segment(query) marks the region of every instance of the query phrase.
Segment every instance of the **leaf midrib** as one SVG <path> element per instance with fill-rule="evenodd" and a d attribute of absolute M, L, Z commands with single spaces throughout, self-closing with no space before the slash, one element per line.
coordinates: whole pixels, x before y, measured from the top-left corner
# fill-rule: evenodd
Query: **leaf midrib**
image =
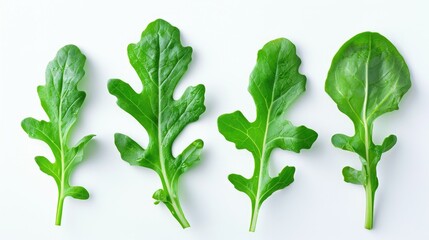
<path fill-rule="evenodd" d="M 272 94 L 269 109 L 268 108 L 266 123 L 264 135 L 262 148 L 261 151 L 262 153 L 260 159 L 261 162 L 259 170 L 258 182 L 257 191 L 254 208 L 253 211 L 255 212 L 258 210 L 260 203 L 261 196 L 262 179 L 261 177 L 265 168 L 264 164 L 265 162 L 266 146 L 267 136 L 268 130 L 270 123 L 271 112 L 274 100 L 274 95 L 276 84 L 278 79 L 277 72 L 278 74 L 279 54 L 280 56 L 279 52 L 277 55 L 276 62 L 276 67 L 274 75 L 275 76 L 272 90 Z"/>
<path fill-rule="evenodd" d="M 157 129 L 158 135 L 158 149 L 160 158 L 159 158 L 161 169 L 162 178 L 164 179 L 168 194 L 168 196 L 170 196 L 171 205 L 172 205 L 176 213 L 180 212 L 177 206 L 175 201 L 173 201 L 173 198 L 175 198 L 174 192 L 171 190 L 171 186 L 170 181 L 167 174 L 165 164 L 165 160 L 162 147 L 163 139 L 161 130 L 162 118 L 161 109 L 162 105 L 161 103 L 162 99 L 161 95 L 162 91 L 161 72 L 161 66 L 160 68 L 161 61 L 161 57 L 162 55 L 160 43 L 161 36 L 157 32 L 158 40 L 158 50 L 159 54 L 158 59 L 158 66 L 157 64 L 158 70 L 158 125 Z"/>
<path fill-rule="evenodd" d="M 58 131 L 60 143 L 60 151 L 61 169 L 61 173 L 60 190 L 59 195 L 62 200 L 64 198 L 63 193 L 64 195 L 65 181 L 65 163 L 64 146 L 64 142 L 62 130 L 62 107 L 64 95 L 63 96 L 64 90 L 64 79 L 65 67 L 68 66 L 69 56 L 68 51 L 67 53 L 67 58 L 65 62 L 63 67 L 61 67 L 62 73 L 62 79 L 61 77 L 62 82 L 60 92 L 60 96 L 58 108 L 58 115 L 59 113 L 58 120 Z"/>
<path fill-rule="evenodd" d="M 365 65 L 365 91 L 363 107 L 362 112 L 362 117 L 364 130 L 365 144 L 366 168 L 370 166 L 369 151 L 369 129 L 367 118 L 368 93 L 369 91 L 369 64 L 371 56 L 372 47 L 372 43 L 371 34 L 369 35 L 368 56 Z M 366 171 L 368 175 L 368 179 L 370 179 L 369 174 L 370 176 L 370 171 Z M 371 185 L 370 181 L 369 184 Z"/>

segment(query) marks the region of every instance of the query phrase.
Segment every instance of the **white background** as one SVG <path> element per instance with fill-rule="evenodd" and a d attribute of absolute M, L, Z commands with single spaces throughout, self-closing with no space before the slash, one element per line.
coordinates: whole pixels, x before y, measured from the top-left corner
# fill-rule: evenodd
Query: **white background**
<path fill-rule="evenodd" d="M 298 239 L 378 240 L 429 239 L 429 159 L 427 155 L 429 128 L 429 57 L 429 4 L 425 1 L 346 1 L 342 0 L 288 1 L 177 0 L 173 1 L 94 1 L 82 0 L 66 1 L 0 0 L 0 19 L 0 239 L 86 240 L 133 239 L 215 240 Z M 146 147 L 147 139 L 145 131 L 135 120 L 116 105 L 114 97 L 108 94 L 106 85 L 109 78 L 120 78 L 128 82 L 137 90 L 141 89 L 140 81 L 128 61 L 126 46 L 138 41 L 146 25 L 157 18 L 162 18 L 180 28 L 183 44 L 193 46 L 194 54 L 190 68 L 176 91 L 176 97 L 180 97 L 187 86 L 202 83 L 207 87 L 206 100 L 207 110 L 199 121 L 186 128 L 174 145 L 176 154 L 196 138 L 204 138 L 205 144 L 202 163 L 183 176 L 180 186 L 182 205 L 192 227 L 183 231 L 164 205 L 153 205 L 152 193 L 160 187 L 160 180 L 151 170 L 130 166 L 121 160 L 113 142 L 114 132 L 125 132 Z M 289 112 L 288 117 L 296 125 L 303 124 L 316 130 L 320 135 L 312 149 L 298 154 L 277 150 L 272 155 L 272 175 L 276 175 L 286 165 L 297 166 L 295 182 L 289 187 L 272 195 L 262 206 L 256 233 L 247 233 L 251 210 L 249 197 L 234 189 L 227 179 L 229 173 L 240 173 L 249 178 L 254 167 L 250 152 L 238 150 L 217 132 L 216 120 L 219 115 L 240 109 L 251 121 L 256 116 L 253 101 L 247 91 L 248 77 L 255 63 L 257 51 L 267 42 L 278 37 L 286 37 L 295 43 L 302 61 L 301 72 L 308 77 L 307 90 Z M 343 182 L 341 172 L 345 165 L 361 168 L 357 155 L 334 148 L 329 141 L 334 133 L 353 134 L 352 123 L 337 107 L 324 91 L 325 78 L 333 56 L 343 43 L 356 34 L 367 30 L 380 32 L 394 43 L 407 61 L 411 72 L 413 86 L 400 105 L 400 110 L 383 116 L 376 122 L 374 137 L 377 144 L 392 132 L 398 136 L 398 144 L 383 156 L 378 168 L 380 184 L 376 197 L 375 230 L 364 230 L 365 195 L 362 187 Z M 27 116 L 46 119 L 36 92 L 36 86 L 43 84 L 45 67 L 60 47 L 70 43 L 78 45 L 87 57 L 86 77 L 79 86 L 88 94 L 72 139 L 73 143 L 90 132 L 98 135 L 86 153 L 86 161 L 76 169 L 72 182 L 90 190 L 91 198 L 85 202 L 69 198 L 65 202 L 62 227 L 54 226 L 57 192 L 53 179 L 41 172 L 33 160 L 36 155 L 52 156 L 44 142 L 30 139 L 20 127 L 20 121 Z"/>

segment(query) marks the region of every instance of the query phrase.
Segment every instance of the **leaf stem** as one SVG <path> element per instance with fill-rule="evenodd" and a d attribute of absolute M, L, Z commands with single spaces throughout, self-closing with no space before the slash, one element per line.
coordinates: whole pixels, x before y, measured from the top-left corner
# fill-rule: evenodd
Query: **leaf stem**
<path fill-rule="evenodd" d="M 62 212 L 63 208 L 64 198 L 63 198 L 61 193 L 60 192 L 58 199 L 57 205 L 56 220 L 55 224 L 58 226 L 62 225 L 61 224 L 62 216 Z"/>
<path fill-rule="evenodd" d="M 366 211 L 365 224 L 365 228 L 369 230 L 373 228 L 373 224 L 374 206 L 374 199 L 375 195 L 372 190 L 371 187 L 371 185 L 369 185 L 365 187 L 366 197 Z"/>
<path fill-rule="evenodd" d="M 250 232 L 255 232 L 258 218 L 259 213 L 259 209 L 260 209 L 256 204 L 255 207 L 254 207 L 252 212 L 251 221 L 249 229 Z"/>
<path fill-rule="evenodd" d="M 164 202 L 172 214 L 184 229 L 190 227 L 190 225 L 185 216 L 181 206 L 180 201 L 177 195 L 173 190 L 173 187 L 169 187 L 171 186 L 167 175 L 165 171 L 161 176 L 161 180 L 163 187 L 164 191 L 166 191 L 169 197 L 170 201 L 166 202 Z"/>
<path fill-rule="evenodd" d="M 171 198 L 172 206 L 174 210 L 174 212 L 172 212 L 173 215 L 184 229 L 190 227 L 190 225 L 185 216 L 179 201 L 178 197 L 175 196 Z"/>

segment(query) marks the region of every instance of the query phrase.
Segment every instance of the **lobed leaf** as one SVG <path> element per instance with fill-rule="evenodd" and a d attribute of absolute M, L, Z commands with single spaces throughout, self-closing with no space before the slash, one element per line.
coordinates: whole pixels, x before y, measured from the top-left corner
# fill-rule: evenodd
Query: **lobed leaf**
<path fill-rule="evenodd" d="M 250 123 L 240 111 L 222 115 L 218 119 L 218 130 L 228 141 L 233 142 L 238 149 L 245 149 L 251 152 L 254 159 L 255 169 L 252 177 L 248 179 L 236 174 L 230 174 L 229 179 L 236 189 L 247 194 L 252 201 L 252 217 L 250 231 L 254 231 L 259 210 L 263 202 L 274 192 L 284 188 L 293 182 L 295 168 L 287 167 L 275 178 L 270 177 L 269 172 L 270 155 L 273 149 L 278 148 L 299 153 L 303 149 L 309 149 L 317 138 L 317 132 L 303 126 L 295 127 L 285 118 L 286 111 L 289 107 L 305 90 L 306 77 L 298 72 L 301 61 L 297 55 L 295 47 L 289 40 L 283 38 L 270 41 L 259 51 L 256 65 L 250 77 L 249 91 L 253 98 L 256 106 L 256 120 Z"/>
<path fill-rule="evenodd" d="M 84 69 L 86 58 L 76 46 L 72 45 L 67 45 L 59 50 L 55 58 L 48 65 L 46 72 L 46 84 L 37 88 L 38 94 L 43 108 L 49 118 L 49 122 L 45 121 L 40 121 L 33 118 L 27 118 L 22 121 L 21 125 L 25 132 L 32 138 L 44 141 L 51 148 L 56 162 L 51 162 L 45 157 L 41 156 L 37 156 L 35 160 L 42 172 L 54 178 L 58 187 L 58 205 L 56 221 L 57 226 L 61 224 L 62 210 L 64 199 L 68 196 L 78 199 L 88 199 L 89 195 L 88 191 L 82 187 L 70 186 L 70 178 L 77 165 L 83 161 L 83 153 L 86 146 L 95 135 L 89 135 L 83 138 L 74 147 L 70 147 L 68 141 L 72 128 L 78 119 L 78 115 L 84 101 L 86 93 L 77 89 L 78 84 L 85 74 Z"/>
<path fill-rule="evenodd" d="M 143 88 L 140 93 L 135 92 L 127 83 L 117 79 L 110 80 L 108 84 L 108 91 L 117 98 L 117 104 L 137 120 L 147 131 L 149 138 L 149 142 L 146 149 L 127 136 L 119 133 L 115 134 L 115 142 L 122 159 L 130 164 L 150 168 L 157 172 L 162 182 L 162 188 L 155 192 L 153 196 L 157 203 L 163 202 L 169 209 L 174 216 L 184 228 L 189 227 L 180 205 L 178 187 L 179 177 L 200 160 L 200 155 L 203 145 L 202 139 L 195 141 L 176 157 L 172 153 L 172 145 L 177 137 L 187 125 L 198 120 L 201 114 L 205 111 L 204 100 L 205 89 L 203 85 L 198 85 L 194 87 L 188 87 L 180 98 L 176 100 L 173 97 L 174 91 L 178 83 L 184 75 L 192 58 L 192 48 L 181 46 L 179 30 L 163 20 L 159 19 L 148 25 L 141 35 L 141 39 L 138 43 L 129 45 L 127 50 L 130 61 L 141 81 Z"/>

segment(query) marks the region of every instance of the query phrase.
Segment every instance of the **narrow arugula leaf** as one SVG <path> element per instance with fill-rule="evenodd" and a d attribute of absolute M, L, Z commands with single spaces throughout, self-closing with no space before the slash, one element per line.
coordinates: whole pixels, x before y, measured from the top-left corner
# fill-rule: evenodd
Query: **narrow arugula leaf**
<path fill-rule="evenodd" d="M 89 198 L 89 193 L 85 188 L 78 186 L 71 186 L 69 181 L 72 173 L 76 166 L 83 161 L 83 152 L 86 146 L 95 135 L 88 135 L 81 139 L 74 147 L 70 147 L 68 140 L 73 126 L 77 120 L 79 112 L 86 96 L 85 92 L 77 90 L 77 86 L 79 82 L 85 74 L 84 69 L 86 58 L 76 46 L 72 45 L 67 45 L 59 50 L 54 60 L 49 63 L 46 72 L 46 85 L 37 88 L 42 107 L 49 117 L 49 122 L 43 121 L 39 121 L 33 118 L 27 118 L 22 121 L 22 127 L 27 134 L 32 138 L 41 140 L 48 144 L 52 151 L 55 159 L 53 163 L 43 156 L 37 156 L 35 159 L 41 171 L 54 178 L 58 187 L 58 200 L 56 220 L 56 225 L 61 225 L 62 212 L 64 200 L 67 196 L 84 200 Z"/>
<path fill-rule="evenodd" d="M 136 119 L 146 130 L 149 136 L 149 143 L 146 150 L 128 136 L 119 133 L 115 134 L 115 143 L 121 155 L 122 159 L 132 165 L 150 168 L 157 172 L 162 182 L 162 189 L 157 190 L 154 194 L 155 204 L 162 202 L 167 206 L 173 215 L 179 222 L 184 229 L 190 226 L 182 210 L 179 199 L 178 188 L 179 177 L 191 167 L 200 161 L 200 154 L 203 147 L 203 140 L 197 140 L 190 144 L 177 158 L 172 155 L 172 146 L 174 141 L 183 129 L 190 123 L 198 120 L 199 116 L 205 111 L 204 100 L 205 89 L 203 85 L 198 85 L 194 87 L 188 87 L 180 99 L 174 101 L 173 94 L 176 86 L 187 70 L 191 61 L 192 47 L 182 47 L 179 30 L 163 20 L 159 19 L 149 24 L 142 34 L 140 42 L 128 45 L 128 55 L 131 63 L 140 78 L 143 85 L 142 93 L 137 93 L 126 83 L 117 79 L 109 80 L 108 89 L 111 94 L 117 97 L 117 104 Z"/>
<path fill-rule="evenodd" d="M 347 115 L 353 122 L 355 129 L 355 135 L 351 137 L 341 134 L 337 134 L 332 137 L 333 146 L 359 154 L 363 169 L 359 171 L 346 166 L 343 170 L 344 180 L 351 183 L 364 185 L 367 203 L 365 227 L 370 230 L 373 226 L 373 213 L 375 192 L 378 186 L 378 181 L 376 168 L 383 152 L 390 150 L 395 144 L 397 140 L 396 136 L 391 135 L 385 139 L 381 145 L 374 144 L 372 133 L 374 120 L 384 114 L 398 109 L 398 105 L 403 96 L 411 87 L 410 74 L 405 61 L 393 44 L 379 33 L 365 32 L 357 35 L 345 43 L 334 57 L 326 82 L 325 90 L 336 103 L 340 111 Z"/>
<path fill-rule="evenodd" d="M 309 149 L 318 136 L 316 132 L 303 126 L 295 127 L 285 118 L 286 109 L 305 91 L 306 77 L 299 73 L 300 59 L 296 54 L 296 48 L 289 40 L 282 38 L 267 43 L 258 53 L 257 63 L 250 77 L 249 91 L 253 98 L 256 106 L 257 116 L 255 122 L 249 122 L 240 111 L 220 116 L 218 120 L 218 128 L 220 132 L 228 141 L 233 142 L 238 149 L 246 149 L 252 153 L 255 165 L 253 176 L 249 179 L 236 174 L 230 174 L 229 179 L 236 189 L 247 194 L 251 200 L 252 206 L 252 216 L 249 231 L 255 231 L 259 210 L 263 202 L 273 193 L 286 187 L 294 181 L 295 168 L 286 166 L 277 177 L 272 178 L 269 174 L 269 162 L 272 149 L 279 148 L 299 153 L 301 149 Z"/>

